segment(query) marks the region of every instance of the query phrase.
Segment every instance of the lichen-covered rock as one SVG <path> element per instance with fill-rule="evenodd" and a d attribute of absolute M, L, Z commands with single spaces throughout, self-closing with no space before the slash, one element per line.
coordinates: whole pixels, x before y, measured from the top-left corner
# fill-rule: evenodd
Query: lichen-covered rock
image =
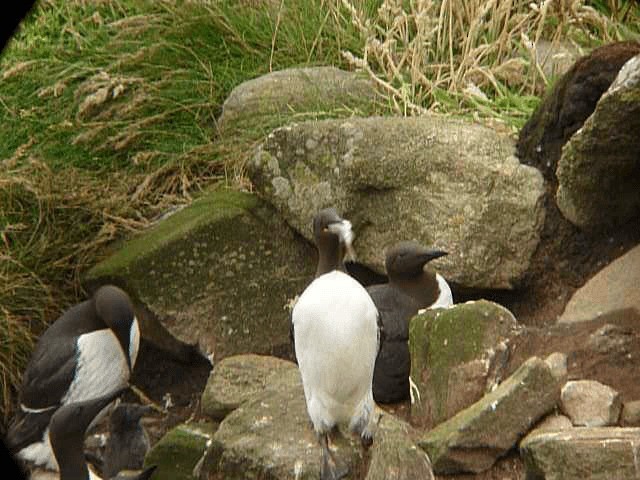
<path fill-rule="evenodd" d="M 374 111 L 376 92 L 374 84 L 366 75 L 341 70 L 334 67 L 320 66 L 322 67 L 294 68 L 276 71 L 242 83 L 233 89 L 223 105 L 223 109 L 218 125 L 223 132 L 250 127 L 264 128 L 270 124 L 272 128 L 288 123 L 292 115 L 301 112 L 309 112 L 314 116 L 351 116 L 355 110 L 365 114 Z"/>
<path fill-rule="evenodd" d="M 297 365 L 292 362 L 269 356 L 249 354 L 226 357 L 214 367 L 201 398 L 201 408 L 203 413 L 217 420 L 222 420 L 228 414 L 253 397 L 257 394 L 262 394 L 267 390 L 275 389 L 282 382 L 282 377 L 299 376 Z"/>
<path fill-rule="evenodd" d="M 548 365 L 538 357 L 533 357 L 526 362 L 511 376 L 490 393 L 446 422 L 440 424 L 423 435 L 418 443 L 428 454 L 432 462 L 433 469 L 436 474 L 450 474 L 466 472 L 478 473 L 490 468 L 498 458 L 507 453 L 528 430 L 541 418 L 555 407 L 560 395 L 560 384 L 553 376 Z"/>
<path fill-rule="evenodd" d="M 160 347 L 182 357 L 182 346 L 197 344 L 203 353 L 214 356 L 217 360 L 229 355 L 248 352 L 287 354 L 290 350 L 288 314 L 284 307 L 296 293 L 302 291 L 315 271 L 314 251 L 279 218 L 272 208 L 252 194 L 230 191 L 215 191 L 202 196 L 187 207 L 161 221 L 157 225 L 125 242 L 113 254 L 90 270 L 84 281 L 90 291 L 103 283 L 113 283 L 125 288 L 136 304 L 143 337 Z"/>
<path fill-rule="evenodd" d="M 600 427 L 617 425 L 622 407 L 620 393 L 608 386 L 594 380 L 577 380 L 567 382 L 561 390 L 561 406 L 563 410 L 575 426 Z"/>
<path fill-rule="evenodd" d="M 193 471 L 202 460 L 205 453 L 210 444 L 215 428 L 214 424 L 203 422 L 191 424 L 181 424 L 169 431 L 150 449 L 145 458 L 145 467 L 156 465 L 156 470 L 153 475 L 153 480 L 194 480 L 198 478 L 197 473 Z"/>
<path fill-rule="evenodd" d="M 545 432 L 530 436 L 520 445 L 520 452 L 525 461 L 527 480 L 626 480 L 640 477 L 640 466 L 638 462 L 640 455 L 640 428 L 575 428 L 563 431 Z"/>
<path fill-rule="evenodd" d="M 599 100 L 593 113 L 567 143 L 564 147 L 557 168 L 558 188 L 555 201 L 563 215 L 572 223 L 583 228 L 595 228 L 620 224 L 640 214 L 640 140 L 637 134 L 640 130 L 640 54 L 628 61 L 620 70 L 616 79 Z"/>
<path fill-rule="evenodd" d="M 434 477 L 430 461 L 426 453 L 413 442 L 418 434 L 406 423 L 390 415 L 383 414 L 378 425 L 375 441 L 370 451 L 370 462 L 365 480 L 433 480 Z"/>
<path fill-rule="evenodd" d="M 520 132 L 517 147 L 518 157 L 526 164 L 535 166 L 541 170 L 549 180 L 555 180 L 555 173 L 563 146 L 593 112 L 599 99 L 612 83 L 622 66 L 632 57 L 640 52 L 640 42 L 630 41 L 609 44 L 595 49 L 589 54 L 577 60 L 565 75 L 558 80 Z"/>
<path fill-rule="evenodd" d="M 423 314 L 413 318 L 410 324 L 409 341 L 411 360 L 411 378 L 415 386 L 412 390 L 413 403 L 411 407 L 412 422 L 423 427 L 432 427 L 449 418 L 478 400 L 501 379 L 505 362 L 509 355 L 508 346 L 503 340 L 518 331 L 518 325 L 513 315 L 505 308 L 492 302 L 483 300 L 456 305 L 447 309 L 428 310 Z"/>
<path fill-rule="evenodd" d="M 565 307 L 564 311 L 558 320 L 559 323 L 567 323 L 591 320 L 611 314 L 612 312 L 632 309 L 636 311 L 636 316 L 640 316 L 640 269 L 640 245 L 633 248 L 612 262 L 588 280 L 586 284 L 575 292 Z M 605 340 L 599 348 L 607 348 Z"/>
<path fill-rule="evenodd" d="M 270 134 L 247 165 L 249 175 L 258 192 L 278 209 L 289 224 L 308 238 L 312 238 L 311 219 L 319 209 L 332 205 L 353 223 L 356 234 L 355 244 L 359 262 L 382 274 L 385 249 L 400 240 L 412 239 L 446 249 L 450 255 L 437 260 L 434 266 L 448 279 L 461 285 L 488 288 L 513 288 L 526 272 L 532 254 L 538 243 L 544 217 L 542 176 L 535 169 L 521 165 L 513 155 L 513 144 L 511 139 L 488 128 L 462 120 L 436 115 L 409 118 L 374 117 L 299 123 L 278 129 Z"/>
<path fill-rule="evenodd" d="M 230 480 L 246 480 L 270 478 L 281 480 L 316 480 L 320 473 L 321 450 L 307 413 L 300 375 L 287 379 L 288 386 L 274 392 L 268 392 L 244 403 L 225 418 L 213 438 L 211 447 L 201 470 L 201 478 L 210 478 Z M 347 464 L 352 472 L 362 469 L 360 444 L 357 438 L 347 434 L 334 437 L 335 453 L 341 461 Z"/>

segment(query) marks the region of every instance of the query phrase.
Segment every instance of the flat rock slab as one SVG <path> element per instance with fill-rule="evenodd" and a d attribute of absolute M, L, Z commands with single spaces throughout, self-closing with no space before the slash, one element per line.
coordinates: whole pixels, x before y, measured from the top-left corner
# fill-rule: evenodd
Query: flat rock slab
<path fill-rule="evenodd" d="M 521 455 L 525 460 L 527 480 L 626 480 L 640 478 L 640 465 L 637 460 L 640 456 L 640 428 L 575 428 L 558 432 L 543 432 L 528 437 L 520 446 Z"/>
<path fill-rule="evenodd" d="M 217 360 L 233 354 L 250 352 L 286 355 L 290 353 L 289 318 L 285 306 L 298 292 L 302 291 L 315 272 L 315 253 L 312 247 L 302 240 L 281 220 L 273 209 L 252 194 L 230 191 L 217 191 L 203 195 L 191 205 L 161 221 L 155 226 L 126 242 L 108 258 L 90 270 L 84 281 L 90 291 L 105 283 L 114 283 L 124 288 L 133 298 L 141 324 L 142 336 L 156 345 L 181 357 L 181 346 L 197 344 L 203 353 Z"/>
<path fill-rule="evenodd" d="M 640 268 L 640 245 L 633 248 L 612 262 L 587 281 L 585 285 L 576 291 L 567 304 L 564 311 L 558 320 L 559 323 L 566 323 L 597 319 L 613 312 L 629 309 L 634 309 L 640 314 Z"/>
<path fill-rule="evenodd" d="M 575 133 L 563 148 L 556 173 L 558 180 L 556 202 L 563 215 L 572 223 L 583 228 L 596 228 L 623 223 L 640 215 L 640 142 L 638 135 L 640 128 L 640 54 L 628 61 L 620 70 L 616 79 L 599 100 L 593 113 L 585 122 L 581 129 Z"/>
<path fill-rule="evenodd" d="M 259 394 L 263 394 L 265 390 L 275 388 L 284 376 L 299 375 L 297 365 L 292 362 L 269 356 L 249 354 L 228 357 L 219 362 L 213 369 L 201 398 L 201 408 L 203 413 L 215 419 L 220 420 L 244 403 Z"/>
<path fill-rule="evenodd" d="M 622 405 L 620 393 L 610 387 L 599 382 L 591 380 L 568 381 L 563 387 L 561 393 L 561 408 L 567 415 L 575 426 L 598 427 L 612 426 L 617 424 L 621 413 Z"/>
<path fill-rule="evenodd" d="M 526 362 L 510 377 L 480 400 L 450 419 L 424 434 L 417 443 L 429 454 L 435 474 L 451 474 L 467 472 L 477 473 L 489 469 L 497 459 L 507 453 L 536 422 L 556 406 L 560 393 L 560 384 L 553 376 L 548 365 L 541 358 L 533 357 Z"/>
<path fill-rule="evenodd" d="M 493 302 L 482 300 L 459 304 L 447 309 L 428 310 L 410 321 L 409 346 L 411 358 L 411 378 L 415 386 L 412 392 L 413 402 L 411 406 L 412 424 L 430 428 L 448 419 L 479 400 L 503 375 L 504 362 L 509 356 L 508 345 L 503 341 L 520 329 L 515 318 L 507 309 Z"/>
<path fill-rule="evenodd" d="M 197 476 L 197 466 L 202 460 L 216 428 L 213 423 L 201 422 L 199 423 L 178 425 L 168 432 L 150 449 L 145 458 L 145 468 L 154 465 L 158 466 L 153 475 L 153 480 L 196 480 Z"/>
<path fill-rule="evenodd" d="M 398 241 L 411 239 L 448 250 L 449 255 L 433 263 L 446 279 L 465 286 L 484 288 L 513 288 L 526 272 L 532 254 L 538 244 L 544 218 L 542 177 L 536 169 L 521 165 L 513 155 L 514 145 L 511 139 L 481 125 L 436 114 L 410 118 L 386 117 L 356 118 L 299 123 L 275 130 L 267 138 L 247 165 L 248 173 L 259 194 L 276 207 L 290 225 L 308 239 L 312 238 L 312 218 L 320 208 L 332 206 L 353 223 L 356 235 L 355 246 L 359 262 L 380 273 L 384 272 L 384 250 Z"/>
<path fill-rule="evenodd" d="M 377 94 L 372 80 L 366 75 L 323 66 L 324 67 L 294 68 L 276 71 L 242 83 L 233 89 L 223 105 L 223 110 L 218 123 L 221 130 L 226 133 L 241 128 L 253 127 L 278 126 L 288 123 L 294 114 L 310 112 L 314 118 L 321 115 L 343 117 L 352 115 L 355 110 L 365 114 L 373 110 Z"/>

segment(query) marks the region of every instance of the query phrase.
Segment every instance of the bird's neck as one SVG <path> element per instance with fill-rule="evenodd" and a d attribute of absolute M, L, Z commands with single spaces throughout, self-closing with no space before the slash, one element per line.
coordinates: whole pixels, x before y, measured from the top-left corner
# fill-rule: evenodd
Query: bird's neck
<path fill-rule="evenodd" d="M 346 273 L 346 269 L 344 265 L 343 259 L 345 255 L 344 247 L 342 246 L 337 238 L 330 237 L 322 240 L 318 246 L 318 261 L 316 273 L 316 278 L 324 274 L 335 270 L 339 270 Z"/>
<path fill-rule="evenodd" d="M 400 276 L 390 278 L 390 283 L 398 287 L 401 291 L 410 296 L 417 302 L 420 308 L 426 308 L 433 304 L 438 299 L 440 292 L 439 285 L 435 273 L 431 271 L 425 270 L 420 274 L 413 276 Z"/>

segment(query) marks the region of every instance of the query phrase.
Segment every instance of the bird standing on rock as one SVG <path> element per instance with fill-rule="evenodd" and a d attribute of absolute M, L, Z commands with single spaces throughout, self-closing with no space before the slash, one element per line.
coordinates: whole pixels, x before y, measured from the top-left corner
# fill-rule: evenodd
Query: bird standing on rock
<path fill-rule="evenodd" d="M 447 307 L 453 304 L 451 291 L 446 281 L 440 275 L 424 267 L 428 262 L 446 255 L 445 251 L 429 249 L 411 241 L 397 243 L 386 253 L 385 266 L 390 283 L 366 287 L 379 312 L 385 335 L 385 340 L 376 359 L 373 382 L 373 393 L 375 401 L 382 403 L 392 403 L 406 400 L 410 393 L 410 376 L 411 362 L 408 344 L 409 320 L 423 309 Z"/>
<path fill-rule="evenodd" d="M 24 373 L 20 394 L 19 410 L 10 423 L 5 441 L 10 453 L 37 466 L 43 466 L 51 470 L 59 470 L 49 442 L 49 422 L 57 409 L 64 405 L 110 394 L 127 386 L 138 355 L 140 332 L 130 299 L 124 291 L 114 286 L 107 285 L 99 288 L 91 299 L 70 308 L 50 326 L 39 339 Z"/>
<path fill-rule="evenodd" d="M 353 233 L 350 222 L 341 218 L 334 209 L 324 209 L 317 214 L 313 223 L 314 237 L 319 253 L 316 277 L 300 296 L 292 311 L 292 324 L 295 349 L 303 384 L 307 410 L 322 449 L 321 480 L 334 480 L 344 477 L 349 469 L 338 464 L 329 447 L 329 433 L 339 425 L 348 424 L 350 430 L 359 434 L 364 447 L 370 445 L 373 439 L 375 423 L 372 383 L 374 365 L 379 346 L 378 312 L 371 298 L 362 285 L 344 272 L 343 260 L 346 252 L 352 252 Z"/>

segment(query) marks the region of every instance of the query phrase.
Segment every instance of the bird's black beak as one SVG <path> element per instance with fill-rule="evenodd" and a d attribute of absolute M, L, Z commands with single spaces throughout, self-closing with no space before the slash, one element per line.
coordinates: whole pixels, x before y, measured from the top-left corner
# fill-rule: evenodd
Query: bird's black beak
<path fill-rule="evenodd" d="M 448 252 L 440 250 L 434 249 L 427 249 L 419 255 L 420 259 L 425 263 L 429 262 L 430 261 L 448 255 Z"/>

